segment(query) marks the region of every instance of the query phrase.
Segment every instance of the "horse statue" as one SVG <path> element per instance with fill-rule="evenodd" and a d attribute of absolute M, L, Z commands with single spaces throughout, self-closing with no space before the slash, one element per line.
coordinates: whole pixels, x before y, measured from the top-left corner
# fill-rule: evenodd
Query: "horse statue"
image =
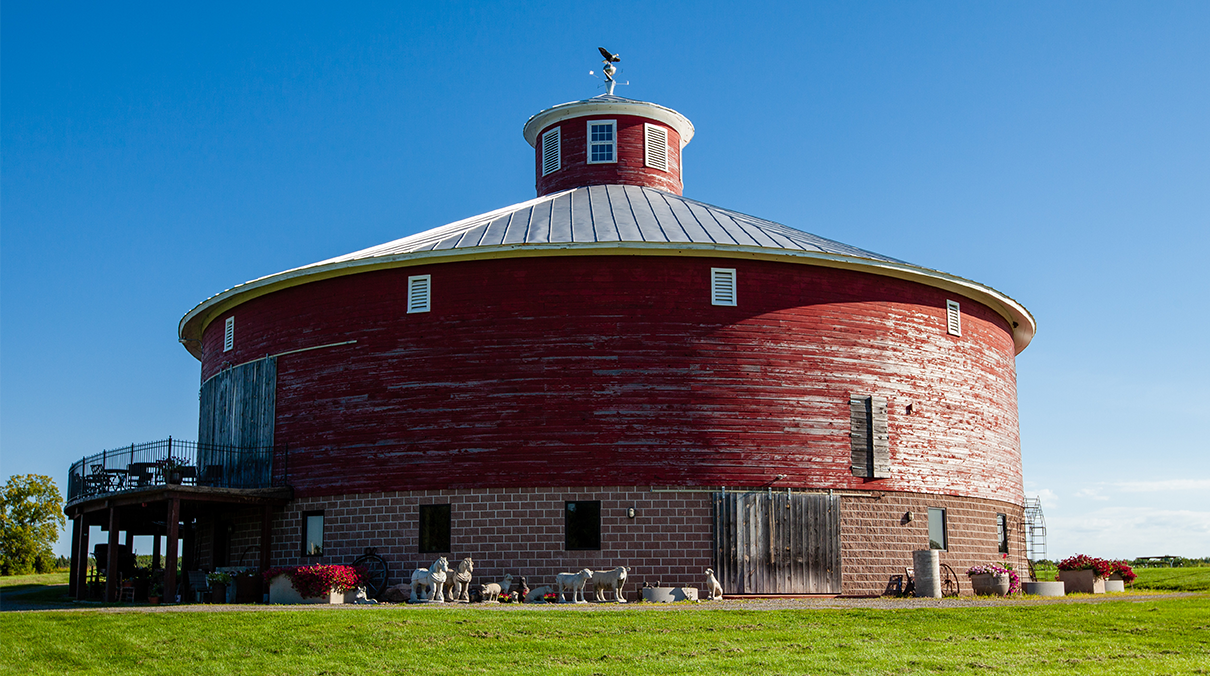
<path fill-rule="evenodd" d="M 442 556 L 428 568 L 421 568 L 414 571 L 411 578 L 412 590 L 411 602 L 431 602 L 444 603 L 443 587 L 447 576 L 450 571 L 446 557 Z"/>
<path fill-rule="evenodd" d="M 473 568 L 473 562 L 471 557 L 466 557 L 459 564 L 455 573 L 447 577 L 444 583 L 444 594 L 450 601 L 469 601 L 468 595 Z"/>

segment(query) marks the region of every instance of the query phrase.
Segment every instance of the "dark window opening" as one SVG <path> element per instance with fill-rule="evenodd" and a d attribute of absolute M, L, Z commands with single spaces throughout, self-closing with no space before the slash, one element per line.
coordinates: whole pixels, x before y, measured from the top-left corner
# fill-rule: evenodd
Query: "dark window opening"
<path fill-rule="evenodd" d="M 930 507 L 928 511 L 929 545 L 930 549 L 947 550 L 946 523 L 946 510 L 943 508 L 932 508 Z"/>
<path fill-rule="evenodd" d="M 303 516 L 302 549 L 304 556 L 322 556 L 323 552 L 324 518 L 323 512 L 305 512 Z"/>
<path fill-rule="evenodd" d="M 886 398 L 881 397 L 858 395 L 850 395 L 850 406 L 851 470 L 854 476 L 870 479 L 888 478 L 890 473 L 888 419 Z"/>
<path fill-rule="evenodd" d="M 565 550 L 601 550 L 601 545 L 600 501 L 582 501 L 574 502 L 568 501 L 565 506 Z"/>
<path fill-rule="evenodd" d="M 997 514 L 997 528 L 998 550 L 1001 553 L 1008 553 L 1009 549 L 1008 540 L 1008 535 L 1007 518 L 1005 514 Z"/>
<path fill-rule="evenodd" d="M 419 511 L 419 549 L 420 553 L 435 552 L 451 552 L 451 505 L 445 504 L 443 505 L 421 505 Z"/>

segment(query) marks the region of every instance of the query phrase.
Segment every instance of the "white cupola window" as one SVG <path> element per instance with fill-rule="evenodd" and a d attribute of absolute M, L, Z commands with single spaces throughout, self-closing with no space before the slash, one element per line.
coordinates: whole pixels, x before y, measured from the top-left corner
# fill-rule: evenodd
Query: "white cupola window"
<path fill-rule="evenodd" d="M 612 120 L 591 120 L 587 122 L 588 128 L 588 164 L 609 163 L 617 162 L 616 149 L 616 122 Z"/>
<path fill-rule="evenodd" d="M 557 171 L 561 168 L 561 127 L 555 127 L 542 135 L 542 175 L 545 176 Z"/>
<path fill-rule="evenodd" d="M 234 326 L 235 320 L 232 315 L 225 320 L 224 339 L 224 344 L 223 351 L 227 352 L 233 349 L 234 341 Z"/>
<path fill-rule="evenodd" d="M 429 312 L 431 308 L 431 275 L 421 275 L 408 277 L 408 303 L 407 314 L 416 313 Z"/>
<path fill-rule="evenodd" d="M 721 306 L 737 306 L 736 283 L 736 269 L 711 268 L 711 287 L 712 305 Z"/>
<path fill-rule="evenodd" d="M 644 123 L 645 151 L 645 166 L 667 172 L 669 168 L 668 156 L 669 158 L 668 136 L 667 129 L 648 123 Z"/>
<path fill-rule="evenodd" d="M 961 336 L 961 323 L 960 306 L 958 302 L 947 299 L 946 306 L 947 330 L 950 335 Z"/>

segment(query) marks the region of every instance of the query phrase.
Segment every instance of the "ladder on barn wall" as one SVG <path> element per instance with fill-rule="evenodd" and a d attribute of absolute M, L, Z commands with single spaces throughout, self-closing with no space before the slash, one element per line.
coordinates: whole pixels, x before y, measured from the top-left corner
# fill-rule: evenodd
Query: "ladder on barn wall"
<path fill-rule="evenodd" d="M 1046 528 L 1044 516 L 1039 497 L 1031 498 L 1026 497 L 1024 514 L 1026 531 L 1027 556 L 1030 561 L 1038 561 L 1047 558 L 1046 547 Z"/>

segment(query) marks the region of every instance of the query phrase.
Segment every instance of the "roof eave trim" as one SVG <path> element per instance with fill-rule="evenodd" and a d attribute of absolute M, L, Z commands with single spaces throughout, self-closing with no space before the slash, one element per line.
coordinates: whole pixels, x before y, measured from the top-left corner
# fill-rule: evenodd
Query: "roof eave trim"
<path fill-rule="evenodd" d="M 1015 352 L 1019 354 L 1029 345 L 1036 331 L 1036 322 L 1025 307 L 1010 297 L 992 288 L 964 278 L 934 270 L 901 263 L 819 252 L 776 249 L 762 247 L 695 243 L 601 242 L 593 243 L 518 244 L 403 253 L 318 264 L 263 277 L 228 289 L 198 304 L 179 321 L 178 334 L 181 343 L 196 359 L 202 360 L 201 341 L 203 332 L 212 320 L 226 311 L 252 299 L 287 288 L 326 279 L 382 269 L 481 259 L 528 257 L 538 255 L 678 255 L 729 258 L 745 257 L 761 260 L 795 261 L 804 264 L 855 270 L 916 282 L 962 294 L 991 308 L 1007 320 L 1012 328 Z"/>

